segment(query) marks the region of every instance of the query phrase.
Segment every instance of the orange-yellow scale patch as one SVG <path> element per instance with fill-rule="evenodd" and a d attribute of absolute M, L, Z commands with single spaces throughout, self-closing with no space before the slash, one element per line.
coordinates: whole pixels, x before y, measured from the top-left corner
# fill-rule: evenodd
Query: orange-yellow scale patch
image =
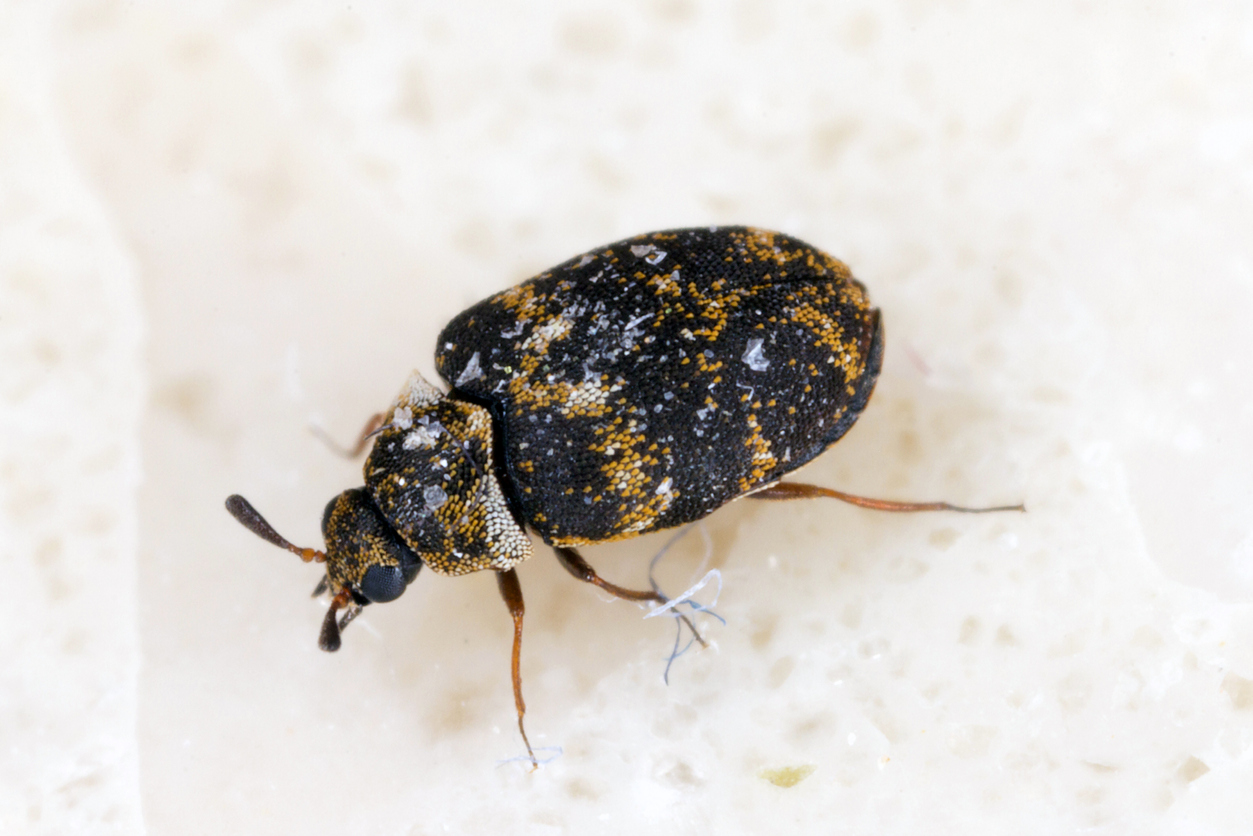
<path fill-rule="evenodd" d="M 763 437 L 755 414 L 750 414 L 747 419 L 750 434 L 743 444 L 752 449 L 751 471 L 739 480 L 740 491 L 747 492 L 759 486 L 765 479 L 767 474 L 777 466 L 777 460 L 770 450 L 771 446 L 771 441 Z"/>

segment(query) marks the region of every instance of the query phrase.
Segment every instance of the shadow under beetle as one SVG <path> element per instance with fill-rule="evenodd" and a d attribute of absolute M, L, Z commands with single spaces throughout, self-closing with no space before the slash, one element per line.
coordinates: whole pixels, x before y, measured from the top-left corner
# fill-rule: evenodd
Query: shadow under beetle
<path fill-rule="evenodd" d="M 537 763 L 523 726 L 520 653 L 524 605 L 515 567 L 533 554 L 527 528 L 539 535 L 571 574 L 622 599 L 666 603 L 660 592 L 629 590 L 603 580 L 573 547 L 621 539 L 693 522 L 738 497 L 777 500 L 828 497 L 878 510 L 1022 511 L 1022 505 L 970 510 L 945 503 L 907 503 L 870 499 L 779 479 L 817 456 L 843 436 L 863 411 L 881 368 L 884 338 L 879 313 L 844 263 L 788 235 L 745 227 L 712 227 L 653 232 L 597 248 L 475 305 L 454 318 L 438 336 L 437 371 L 451 387 L 446 394 L 414 372 L 392 405 L 363 430 L 356 452 L 377 436 L 364 468 L 365 487 L 346 490 L 327 505 L 321 522 L 327 551 L 298 548 L 277 534 L 244 498 L 234 494 L 225 505 L 253 533 L 310 561 L 326 562 L 326 575 L 316 591 L 333 595 L 318 640 L 322 650 L 338 650 L 341 630 L 368 604 L 396 600 L 424 565 L 445 576 L 493 569 L 514 623 L 512 679 L 519 729 L 532 763 Z"/>

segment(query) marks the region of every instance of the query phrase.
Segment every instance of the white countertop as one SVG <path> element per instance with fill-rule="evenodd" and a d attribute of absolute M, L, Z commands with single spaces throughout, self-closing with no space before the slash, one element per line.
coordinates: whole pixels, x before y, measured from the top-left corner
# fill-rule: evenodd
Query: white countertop
<path fill-rule="evenodd" d="M 1253 824 L 1253 16 L 1244 4 L 820 4 L 678 0 L 525 4 L 199 3 L 197 13 L 143 4 L 10 2 L 0 7 L 0 535 L 8 594 L 0 619 L 0 831 L 153 833 L 1248 833 Z M 708 518 L 663 564 L 659 577 L 674 592 L 715 566 L 724 582 L 710 649 L 681 657 L 661 683 L 673 627 L 571 580 L 542 545 L 520 572 L 528 609 L 523 668 L 531 741 L 562 753 L 533 774 L 520 763 L 507 667 L 511 627 L 490 575 L 446 579 L 425 571 L 400 602 L 368 609 L 333 656 L 315 647 L 323 603 L 308 599 L 319 573 L 243 530 L 221 508 L 227 494 L 241 492 L 292 542 L 316 547 L 323 504 L 362 478 L 307 431 L 312 422 L 347 442 L 416 367 L 431 377 L 438 329 L 465 305 L 595 245 L 654 228 L 744 222 L 787 231 L 848 261 L 884 313 L 888 354 L 875 397 L 852 433 L 802 473 L 804 480 L 877 496 L 977 504 L 1026 501 L 1027 515 L 886 515 L 828 503 L 736 503 Z M 585 551 L 606 578 L 639 587 L 664 535 Z"/>

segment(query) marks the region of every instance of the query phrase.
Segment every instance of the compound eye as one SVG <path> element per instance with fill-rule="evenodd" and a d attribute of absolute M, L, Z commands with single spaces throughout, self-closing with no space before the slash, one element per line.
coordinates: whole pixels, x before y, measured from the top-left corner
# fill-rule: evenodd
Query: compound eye
<path fill-rule="evenodd" d="M 360 591 L 363 596 L 374 603 L 383 603 L 393 601 L 405 591 L 407 584 L 402 567 L 395 566 L 371 565 L 366 571 L 360 585 Z"/>

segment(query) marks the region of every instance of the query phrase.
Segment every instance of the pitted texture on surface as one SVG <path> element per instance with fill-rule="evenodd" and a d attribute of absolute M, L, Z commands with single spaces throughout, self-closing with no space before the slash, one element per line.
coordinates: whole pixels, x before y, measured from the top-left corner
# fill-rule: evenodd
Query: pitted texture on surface
<path fill-rule="evenodd" d="M 522 517 L 552 545 L 574 545 L 618 539 L 697 520 L 734 498 L 771 483 L 819 454 L 844 434 L 864 407 L 881 366 L 882 340 L 878 314 L 845 264 L 787 235 L 744 227 L 713 227 L 649 233 L 593 250 L 465 310 L 442 331 L 437 349 L 437 369 L 458 393 L 490 407 Z"/>

